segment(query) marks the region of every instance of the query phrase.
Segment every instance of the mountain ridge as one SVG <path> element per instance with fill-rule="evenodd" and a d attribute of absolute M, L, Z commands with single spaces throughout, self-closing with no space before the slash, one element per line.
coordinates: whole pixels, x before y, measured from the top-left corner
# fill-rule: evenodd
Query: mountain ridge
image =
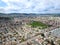
<path fill-rule="evenodd" d="M 32 16 L 32 15 L 36 16 L 34 15 L 39 16 L 37 15 L 46 16 L 44 15 L 53 16 L 60 16 L 60 13 L 56 14 L 50 14 L 52 13 L 48 14 L 50 13 L 46 14 L 41 14 L 29 13 L 0 13 L 0 16 L 17 16 L 21 15 L 19 16 L 23 15 L 30 16 L 28 15 Z"/>

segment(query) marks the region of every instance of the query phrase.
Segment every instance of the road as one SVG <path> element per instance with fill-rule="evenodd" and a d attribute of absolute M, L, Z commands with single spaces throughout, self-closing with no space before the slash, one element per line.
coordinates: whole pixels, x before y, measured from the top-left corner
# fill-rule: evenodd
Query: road
<path fill-rule="evenodd" d="M 30 41 L 39 37 L 40 35 L 36 36 L 35 36 L 31 38 L 26 41 L 25 41 L 21 43 L 16 45 L 21 45 L 25 44 Z"/>
<path fill-rule="evenodd" d="M 21 45 L 25 44 L 30 41 L 39 37 L 41 35 L 36 35 L 38 36 L 35 36 L 19 44 L 16 45 Z M 48 33 L 54 30 L 49 30 L 51 31 L 47 32 Z M 46 33 L 46 32 L 45 31 L 45 33 Z"/>

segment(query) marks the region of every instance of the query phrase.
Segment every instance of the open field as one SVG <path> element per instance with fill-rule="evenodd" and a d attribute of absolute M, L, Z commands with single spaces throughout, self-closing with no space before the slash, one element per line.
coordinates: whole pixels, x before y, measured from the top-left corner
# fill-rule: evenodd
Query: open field
<path fill-rule="evenodd" d="M 42 29 L 46 28 L 51 26 L 52 25 L 45 24 L 41 22 L 37 21 L 34 21 L 30 23 L 31 27 L 36 27 L 34 28 L 38 27 Z"/>

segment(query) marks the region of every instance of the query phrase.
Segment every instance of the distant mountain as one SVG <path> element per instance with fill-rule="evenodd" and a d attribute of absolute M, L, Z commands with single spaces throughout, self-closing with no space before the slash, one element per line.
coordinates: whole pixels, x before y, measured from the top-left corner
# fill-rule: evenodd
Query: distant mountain
<path fill-rule="evenodd" d="M 4 13 L 0 13 L 0 16 L 20 16 L 24 15 L 29 16 L 39 16 L 37 15 L 44 16 L 46 15 L 51 16 L 60 16 L 60 14 L 41 14 L 29 13 L 7 13 L 9 14 Z"/>

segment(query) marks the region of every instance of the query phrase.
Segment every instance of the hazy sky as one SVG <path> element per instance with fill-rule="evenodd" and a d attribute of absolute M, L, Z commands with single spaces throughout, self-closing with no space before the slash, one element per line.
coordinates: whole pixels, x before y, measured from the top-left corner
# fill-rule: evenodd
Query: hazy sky
<path fill-rule="evenodd" d="M 5 13 L 12 13 L 10 12 L 14 13 L 17 12 L 15 13 L 20 13 L 18 12 L 23 13 L 60 13 L 60 0 L 0 0 L 0 12 Z"/>

